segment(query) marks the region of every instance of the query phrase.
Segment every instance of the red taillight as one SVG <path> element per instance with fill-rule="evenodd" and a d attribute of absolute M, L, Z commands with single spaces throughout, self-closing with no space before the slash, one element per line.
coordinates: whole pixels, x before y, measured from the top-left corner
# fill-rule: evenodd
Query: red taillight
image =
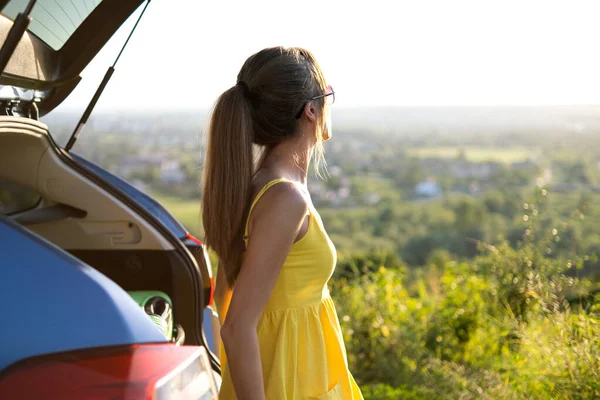
<path fill-rule="evenodd" d="M 214 291 L 215 287 L 214 283 L 214 279 L 212 276 L 210 279 L 210 283 L 211 287 L 209 300 L 208 305 L 208 306 L 212 306 L 214 298 Z"/>
<path fill-rule="evenodd" d="M 149 344 L 75 351 L 31 358 L 15 364 L 2 374 L 0 381 L 0 399 L 77 399 L 98 400 L 103 399 L 160 400 L 217 399 L 217 391 L 206 351 L 203 347 L 187 346 L 177 346 L 170 344 Z"/>
<path fill-rule="evenodd" d="M 203 246 L 203 242 L 193 236 L 189 233 L 187 233 L 186 236 L 186 238 L 196 243 L 200 246 Z"/>

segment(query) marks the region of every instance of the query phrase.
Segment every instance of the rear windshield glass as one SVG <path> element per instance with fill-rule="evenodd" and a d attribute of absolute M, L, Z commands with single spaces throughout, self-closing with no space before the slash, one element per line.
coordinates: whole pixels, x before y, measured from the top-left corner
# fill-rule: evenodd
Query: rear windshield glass
<path fill-rule="evenodd" d="M 55 50 L 60 49 L 74 32 L 101 2 L 101 0 L 38 0 L 35 5 L 30 16 L 32 19 L 28 29 Z M 11 0 L 1 13 L 14 20 L 19 13 L 24 11 L 29 1 L 30 0 Z"/>

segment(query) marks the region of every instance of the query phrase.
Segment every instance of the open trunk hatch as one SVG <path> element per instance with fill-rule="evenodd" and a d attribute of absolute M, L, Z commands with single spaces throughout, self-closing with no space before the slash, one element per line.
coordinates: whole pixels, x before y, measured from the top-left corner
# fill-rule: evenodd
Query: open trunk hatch
<path fill-rule="evenodd" d="M 26 33 L 21 39 L 6 68 L 0 76 L 0 85 L 11 86 L 11 90 L 23 100 L 28 100 L 27 97 L 38 98 L 38 107 L 41 115 L 48 113 L 62 102 L 72 91 L 81 79 L 79 75 L 125 21 L 145 0 L 38 0 L 31 13 L 32 20 Z M 0 17 L 0 42 L 4 42 L 17 14 L 25 9 L 28 0 L 11 0 L 4 8 Z"/>

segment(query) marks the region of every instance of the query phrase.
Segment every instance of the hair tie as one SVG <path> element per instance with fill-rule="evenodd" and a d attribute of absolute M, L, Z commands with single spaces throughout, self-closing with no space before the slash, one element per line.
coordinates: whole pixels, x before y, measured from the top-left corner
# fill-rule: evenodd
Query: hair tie
<path fill-rule="evenodd" d="M 242 88 L 244 96 L 249 100 L 255 109 L 259 108 L 261 102 L 259 96 L 255 93 L 251 92 L 251 91 L 247 83 L 242 80 L 241 80 L 236 83 L 236 86 L 240 86 Z"/>
<path fill-rule="evenodd" d="M 236 86 L 240 86 L 243 90 L 245 96 L 248 97 L 250 96 L 250 91 L 249 86 L 243 81 L 241 80 L 237 82 Z"/>

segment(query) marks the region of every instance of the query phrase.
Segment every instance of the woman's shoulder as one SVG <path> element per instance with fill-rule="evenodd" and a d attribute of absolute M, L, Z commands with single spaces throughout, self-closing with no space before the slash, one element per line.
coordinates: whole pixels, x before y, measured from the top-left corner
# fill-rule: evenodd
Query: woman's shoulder
<path fill-rule="evenodd" d="M 256 187 L 254 191 L 256 197 L 260 194 L 260 202 L 262 206 L 269 204 L 272 206 L 279 202 L 296 207 L 300 206 L 304 207 L 308 205 L 308 203 L 303 190 L 298 183 L 284 178 L 276 178 Z"/>
<path fill-rule="evenodd" d="M 287 210 L 291 213 L 298 213 L 303 216 L 307 211 L 309 204 L 304 192 L 300 184 L 279 175 L 271 173 L 265 173 L 253 180 L 253 197 L 256 204 L 254 213 L 261 215 L 281 208 Z"/>

